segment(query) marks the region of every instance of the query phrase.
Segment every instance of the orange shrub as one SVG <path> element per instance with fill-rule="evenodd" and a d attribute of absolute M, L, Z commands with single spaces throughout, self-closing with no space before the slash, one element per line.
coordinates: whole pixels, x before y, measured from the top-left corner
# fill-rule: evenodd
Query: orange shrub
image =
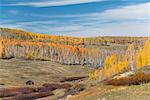
<path fill-rule="evenodd" d="M 105 82 L 106 85 L 112 85 L 116 86 L 127 85 L 138 85 L 150 82 L 150 74 L 147 74 L 142 72 L 139 72 L 135 73 L 136 74 L 130 76 L 117 79 L 112 79 Z"/>

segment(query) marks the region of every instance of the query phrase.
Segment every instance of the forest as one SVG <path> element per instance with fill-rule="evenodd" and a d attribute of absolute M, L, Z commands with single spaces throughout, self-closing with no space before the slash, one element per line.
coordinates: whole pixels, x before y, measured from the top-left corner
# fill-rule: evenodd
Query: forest
<path fill-rule="evenodd" d="M 150 64 L 150 44 L 149 37 L 107 37 L 85 38 L 70 37 L 64 36 L 54 36 L 41 34 L 37 34 L 16 29 L 0 28 L 0 34 L 1 38 L 0 43 L 0 57 L 4 59 L 19 58 L 25 59 L 40 60 L 48 60 L 68 65 L 82 65 L 94 68 L 101 68 L 100 72 L 97 72 L 91 73 L 90 77 L 93 78 L 98 77 L 96 76 L 101 76 L 101 78 L 107 78 L 116 74 L 124 72 L 128 70 L 135 70 Z M 110 45 L 116 45 L 119 47 L 116 49 L 112 49 Z M 119 46 L 122 46 L 125 45 L 125 49 L 121 50 L 120 51 Z M 100 49 L 100 47 L 104 47 L 104 49 Z M 102 75 L 97 75 L 97 74 L 101 74 Z"/>
<path fill-rule="evenodd" d="M 77 37 L 63 36 L 59 36 L 51 35 L 36 33 L 36 34 L 34 33 L 21 30 L 17 29 L 4 28 L 0 28 L 0 36 L 4 39 L 10 39 L 21 40 L 25 40 L 39 42 L 44 42 L 60 44 L 70 45 L 74 46 L 91 45 L 101 45 L 118 44 L 130 44 L 134 42 L 140 42 L 145 40 L 146 39 L 148 38 L 144 37 L 115 37 L 111 36 L 95 37 L 81 38 Z"/>

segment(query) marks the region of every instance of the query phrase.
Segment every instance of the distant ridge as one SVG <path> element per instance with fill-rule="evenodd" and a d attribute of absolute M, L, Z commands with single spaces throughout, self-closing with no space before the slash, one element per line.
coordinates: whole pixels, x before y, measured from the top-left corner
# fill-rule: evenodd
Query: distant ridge
<path fill-rule="evenodd" d="M 2 28 L 0 28 L 0 37 L 4 39 L 8 39 L 23 40 L 39 42 L 46 42 L 59 44 L 72 45 L 78 46 L 79 45 L 98 45 L 110 43 L 125 44 L 131 43 L 135 41 L 139 41 L 147 39 L 147 37 L 124 37 L 126 36 L 122 37 L 110 36 L 97 37 L 81 38 L 66 36 L 59 36 L 43 34 L 37 34 L 30 32 L 25 31 L 18 29 Z"/>

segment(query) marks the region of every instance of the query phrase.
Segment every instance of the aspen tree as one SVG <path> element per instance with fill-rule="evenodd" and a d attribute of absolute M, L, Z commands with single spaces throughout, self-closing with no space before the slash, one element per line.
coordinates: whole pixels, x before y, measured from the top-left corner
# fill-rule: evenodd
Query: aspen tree
<path fill-rule="evenodd" d="M 4 41 L 0 40 L 0 58 L 3 58 L 4 48 L 3 42 Z"/>

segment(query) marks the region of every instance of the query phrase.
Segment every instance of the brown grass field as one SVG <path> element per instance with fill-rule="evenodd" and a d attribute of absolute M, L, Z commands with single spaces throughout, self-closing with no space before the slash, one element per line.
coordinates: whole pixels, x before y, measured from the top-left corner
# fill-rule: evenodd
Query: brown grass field
<path fill-rule="evenodd" d="M 62 79 L 65 77 L 72 76 L 80 76 L 87 75 L 91 69 L 89 69 L 83 66 L 76 65 L 68 66 L 59 64 L 54 62 L 46 61 L 34 61 L 18 59 L 11 59 L 9 60 L 0 60 L 0 87 L 2 88 L 7 87 L 14 87 L 25 86 L 25 84 L 26 80 L 30 79 L 34 81 L 35 82 L 35 86 L 39 86 L 45 83 L 57 83 Z M 86 85 L 86 89 L 85 90 L 80 92 L 75 95 L 66 97 L 66 100 L 117 100 L 144 100 L 149 100 L 150 96 L 150 84 L 139 85 L 127 86 L 118 86 L 104 85 L 100 83 L 93 80 L 90 80 L 86 79 L 81 82 L 71 82 L 71 84 L 79 84 L 81 83 Z M 59 89 L 52 92 L 56 95 L 38 99 L 41 100 L 55 100 L 64 95 L 66 91 L 65 89 Z M 149 67 L 147 67 L 141 70 L 143 72 L 150 72 Z"/>
<path fill-rule="evenodd" d="M 16 59 L 12 59 L 8 60 L 0 60 L 0 81 L 1 85 L 2 83 L 6 85 L 0 87 L 15 86 L 24 86 L 26 81 L 29 80 L 33 80 L 35 83 L 35 85 L 40 85 L 46 83 L 54 82 L 58 82 L 65 77 L 72 76 L 77 76 L 88 75 L 89 69 L 83 66 L 75 65 L 70 66 L 58 64 L 58 63 L 47 61 L 40 61 L 35 60 L 35 61 Z"/>

